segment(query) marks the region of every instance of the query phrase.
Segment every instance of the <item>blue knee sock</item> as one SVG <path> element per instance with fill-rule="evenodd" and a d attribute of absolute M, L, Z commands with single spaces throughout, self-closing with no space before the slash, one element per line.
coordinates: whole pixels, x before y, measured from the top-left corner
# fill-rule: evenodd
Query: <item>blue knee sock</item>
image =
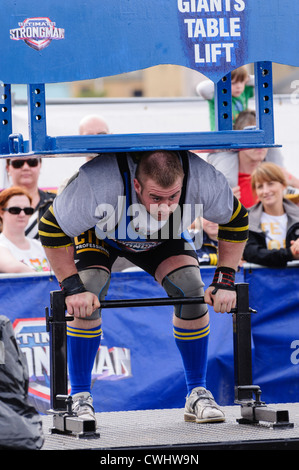
<path fill-rule="evenodd" d="M 91 374 L 95 358 L 100 344 L 102 331 L 100 326 L 88 330 L 75 328 L 67 325 L 67 345 L 68 367 L 69 378 L 71 386 L 71 393 L 73 394 L 81 392 L 91 392 Z"/>
<path fill-rule="evenodd" d="M 180 352 L 183 362 L 188 395 L 189 395 L 193 388 L 201 386 L 206 388 L 206 377 L 208 357 L 208 345 L 210 329 L 209 323 L 206 327 L 198 330 L 190 330 L 174 327 L 174 333 L 175 341 Z"/>

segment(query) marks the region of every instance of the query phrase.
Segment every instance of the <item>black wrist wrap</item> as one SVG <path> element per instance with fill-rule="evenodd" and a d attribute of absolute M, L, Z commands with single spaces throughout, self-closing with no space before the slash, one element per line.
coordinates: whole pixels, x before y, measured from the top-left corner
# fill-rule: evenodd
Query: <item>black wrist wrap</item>
<path fill-rule="evenodd" d="M 65 296 L 68 296 L 81 293 L 86 292 L 86 289 L 80 278 L 78 274 L 74 274 L 66 278 L 60 283 L 59 284 L 61 288 L 61 289 Z"/>
<path fill-rule="evenodd" d="M 212 294 L 216 294 L 216 293 L 218 289 L 231 290 L 236 290 L 235 287 L 235 270 L 231 268 L 227 267 L 218 267 L 215 272 L 214 276 L 213 281 L 210 285 L 215 287 L 215 288 L 212 293 Z"/>

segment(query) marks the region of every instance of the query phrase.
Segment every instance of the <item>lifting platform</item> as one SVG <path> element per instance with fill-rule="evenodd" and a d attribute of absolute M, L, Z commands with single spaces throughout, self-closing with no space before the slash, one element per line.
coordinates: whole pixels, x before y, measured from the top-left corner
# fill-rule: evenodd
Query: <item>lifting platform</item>
<path fill-rule="evenodd" d="M 240 406 L 227 406 L 222 408 L 226 416 L 226 421 L 222 423 L 206 423 L 200 424 L 184 422 L 183 409 L 146 410 L 96 413 L 99 436 L 92 438 L 78 438 L 71 435 L 59 435 L 48 432 L 52 425 L 51 416 L 43 416 L 43 427 L 45 435 L 45 442 L 41 450 L 100 450 L 102 455 L 108 451 L 112 456 L 116 450 L 119 455 L 125 455 L 125 452 L 136 453 L 140 451 L 144 454 L 189 452 L 195 455 L 196 451 L 207 450 L 299 450 L 299 403 L 289 403 L 287 404 L 271 404 L 271 408 L 278 410 L 282 408 L 287 408 L 294 426 L 288 427 L 274 428 L 266 423 L 254 425 L 239 424 L 237 420 L 240 414 Z"/>

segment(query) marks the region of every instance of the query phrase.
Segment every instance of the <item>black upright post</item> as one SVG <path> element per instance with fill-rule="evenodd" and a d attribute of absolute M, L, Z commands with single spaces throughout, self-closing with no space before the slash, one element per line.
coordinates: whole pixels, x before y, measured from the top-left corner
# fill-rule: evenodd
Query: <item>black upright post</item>
<path fill-rule="evenodd" d="M 62 291 L 53 291 L 50 293 L 51 307 L 51 314 L 49 320 L 50 344 L 50 372 L 51 408 L 54 410 L 66 410 L 66 405 L 65 400 L 57 399 L 57 395 L 62 395 L 66 396 L 68 391 L 67 372 L 67 355 L 66 332 L 65 301 Z"/>
<path fill-rule="evenodd" d="M 248 386 L 252 385 L 252 357 L 251 334 L 251 315 L 249 305 L 249 286 L 245 283 L 236 284 L 237 294 L 237 302 L 236 313 L 233 314 L 234 362 L 235 382 L 235 400 L 237 401 L 247 400 L 247 401 L 252 399 L 252 391 L 244 389 L 242 391 L 242 386 Z"/>

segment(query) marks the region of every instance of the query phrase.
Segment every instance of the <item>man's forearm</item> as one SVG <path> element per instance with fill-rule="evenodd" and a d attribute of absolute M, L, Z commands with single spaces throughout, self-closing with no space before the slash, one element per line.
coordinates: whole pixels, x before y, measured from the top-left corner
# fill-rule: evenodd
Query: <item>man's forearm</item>
<path fill-rule="evenodd" d="M 74 260 L 74 246 L 67 246 L 69 247 L 53 248 L 48 248 L 44 247 L 46 255 L 53 270 L 59 282 L 61 282 L 66 278 L 78 272 Z"/>
<path fill-rule="evenodd" d="M 224 240 L 219 240 L 218 245 L 218 267 L 224 266 L 232 268 L 237 271 L 245 246 L 246 242 L 235 243 L 223 241 Z"/>

